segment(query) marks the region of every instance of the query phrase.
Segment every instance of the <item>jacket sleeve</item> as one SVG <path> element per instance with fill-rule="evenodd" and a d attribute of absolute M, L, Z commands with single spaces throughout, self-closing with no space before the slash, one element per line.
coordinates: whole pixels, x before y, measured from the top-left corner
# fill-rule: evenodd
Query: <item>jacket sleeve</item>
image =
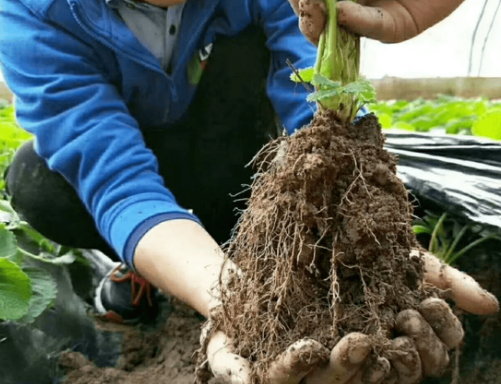
<path fill-rule="evenodd" d="M 85 32 L 76 28 L 73 33 L 60 27 L 50 20 L 43 20 L 35 15 L 17 0 L 3 1 L 0 16 L 0 61 L 6 82 L 16 96 L 15 103 L 18 123 L 36 136 L 35 147 L 39 155 L 46 160 L 50 169 L 61 174 L 75 189 L 94 219 L 101 234 L 129 266 L 133 267 L 133 256 L 136 244 L 148 229 L 162 221 L 181 218 L 199 221 L 191 213 L 179 206 L 171 192 L 165 187 L 159 174 L 156 158 L 146 147 L 137 123 L 130 114 L 117 89 L 106 78 L 94 49 L 76 34 Z"/>
<path fill-rule="evenodd" d="M 258 21 L 263 27 L 267 35 L 267 44 L 272 54 L 272 60 L 268 82 L 268 94 L 283 125 L 289 134 L 309 123 L 313 116 L 316 105 L 305 102 L 308 93 L 302 85 L 294 83 L 290 79 L 292 71 L 287 64 L 288 58 L 296 69 L 301 69 L 314 66 L 316 58 L 316 48 L 302 34 L 299 29 L 297 17 L 287 0 L 255 0 L 257 8 L 256 12 Z"/>

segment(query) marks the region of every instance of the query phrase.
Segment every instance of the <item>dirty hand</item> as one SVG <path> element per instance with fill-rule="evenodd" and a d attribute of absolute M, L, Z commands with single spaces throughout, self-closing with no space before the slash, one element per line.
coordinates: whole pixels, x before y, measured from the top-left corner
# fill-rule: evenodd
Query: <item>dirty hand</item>
<path fill-rule="evenodd" d="M 338 24 L 359 35 L 387 43 L 395 43 L 407 40 L 419 34 L 444 19 L 454 11 L 464 0 L 359 0 L 355 3 L 351 1 L 339 1 L 338 6 Z M 303 33 L 312 43 L 317 44 L 326 22 L 326 11 L 324 0 L 289 0 L 293 8 L 300 18 L 300 28 Z"/>
<path fill-rule="evenodd" d="M 395 328 L 403 335 L 393 340 L 387 358 L 381 357 L 374 359 L 370 354 L 372 347 L 368 336 L 357 333 L 348 334 L 338 343 L 330 353 L 318 342 L 307 339 L 298 341 L 280 356 L 272 366 L 267 378 L 271 384 L 360 384 L 364 383 L 379 384 L 418 384 L 422 378 L 429 376 L 440 376 L 449 364 L 448 350 L 457 346 L 461 343 L 464 334 L 461 324 L 444 301 L 439 299 L 428 299 L 421 304 L 418 310 L 405 310 L 398 315 Z M 435 256 L 425 253 L 423 257 L 425 268 L 425 282 L 443 290 L 448 290 L 459 308 L 474 314 L 487 315 L 498 311 L 498 303 L 495 297 L 480 287 L 472 278 L 456 269 L 442 264 Z M 208 344 L 208 360 L 213 373 L 221 382 L 229 384 L 250 384 L 251 363 L 231 352 L 231 342 L 221 331 L 214 333 Z M 419 251 L 413 251 L 410 257 L 419 255 Z M 330 354 L 328 365 L 322 364 Z"/>

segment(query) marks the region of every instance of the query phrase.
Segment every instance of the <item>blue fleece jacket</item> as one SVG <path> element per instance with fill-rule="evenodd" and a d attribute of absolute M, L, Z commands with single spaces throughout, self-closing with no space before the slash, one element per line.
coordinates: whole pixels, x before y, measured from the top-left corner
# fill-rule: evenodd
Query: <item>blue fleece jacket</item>
<path fill-rule="evenodd" d="M 129 266 L 133 266 L 133 256 L 136 245 L 143 234 L 154 225 L 164 220 L 184 218 L 199 221 L 196 217 L 178 204 L 159 175 L 156 158 L 145 145 L 141 131 L 151 129 L 167 129 L 185 114 L 193 98 L 204 57 L 203 49 L 216 41 L 218 35 L 235 35 L 253 24 L 261 25 L 267 35 L 267 44 L 272 54 L 267 92 L 284 126 L 290 133 L 312 120 L 312 109 L 305 103 L 306 92 L 289 80 L 290 70 L 286 63 L 287 58 L 298 68 L 313 66 L 316 50 L 300 33 L 295 16 L 287 0 L 188 0 L 184 11 L 177 47 L 173 52 L 171 70 L 168 74 L 163 71 L 158 60 L 142 45 L 124 23 L 106 4 L 105 0 L 0 0 L 0 64 L 7 83 L 16 96 L 15 104 L 19 124 L 36 136 L 35 148 L 51 169 L 60 173 L 70 182 L 93 217 L 101 234 Z"/>

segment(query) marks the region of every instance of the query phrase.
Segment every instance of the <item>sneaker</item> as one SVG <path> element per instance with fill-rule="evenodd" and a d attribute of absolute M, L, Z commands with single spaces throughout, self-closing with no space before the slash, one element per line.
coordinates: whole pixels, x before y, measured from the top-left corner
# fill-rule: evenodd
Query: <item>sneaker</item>
<path fill-rule="evenodd" d="M 125 324 L 135 324 L 139 322 L 149 322 L 156 318 L 158 311 L 158 307 L 155 299 L 156 291 L 152 284 L 130 269 L 123 264 L 119 264 L 101 280 L 96 290 L 94 301 L 95 308 L 100 319 L 116 323 Z"/>

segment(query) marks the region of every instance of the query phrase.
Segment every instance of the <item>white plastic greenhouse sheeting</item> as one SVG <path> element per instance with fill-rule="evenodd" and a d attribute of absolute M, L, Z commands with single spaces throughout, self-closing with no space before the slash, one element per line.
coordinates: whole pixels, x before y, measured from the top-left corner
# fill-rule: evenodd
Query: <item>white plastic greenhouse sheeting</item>
<path fill-rule="evenodd" d="M 484 17 L 478 29 L 473 55 L 472 72 L 468 74 L 472 36 L 483 7 L 485 0 L 466 0 L 451 16 L 419 36 L 404 43 L 389 45 L 363 39 L 362 73 L 368 78 L 381 78 L 385 76 L 408 78 L 480 76 L 487 77 L 501 77 L 501 9 L 498 13 L 485 48 L 485 52 L 482 68 L 479 74 L 479 69 L 482 47 L 497 6 L 500 0 L 488 0 Z"/>
<path fill-rule="evenodd" d="M 362 73 L 368 78 L 381 78 L 385 76 L 408 78 L 439 77 L 463 77 L 468 76 L 501 77 L 501 10 L 498 14 L 485 49 L 482 69 L 479 73 L 479 66 L 483 44 L 496 7 L 500 0 L 488 0 L 485 15 L 477 33 L 477 42 L 474 50 L 472 72 L 468 73 L 472 35 L 484 4 L 484 0 L 466 0 L 453 15 L 421 35 L 409 41 L 393 45 L 389 45 L 365 39 L 363 41 Z M 2 77 L 0 72 L 0 82 Z"/>

